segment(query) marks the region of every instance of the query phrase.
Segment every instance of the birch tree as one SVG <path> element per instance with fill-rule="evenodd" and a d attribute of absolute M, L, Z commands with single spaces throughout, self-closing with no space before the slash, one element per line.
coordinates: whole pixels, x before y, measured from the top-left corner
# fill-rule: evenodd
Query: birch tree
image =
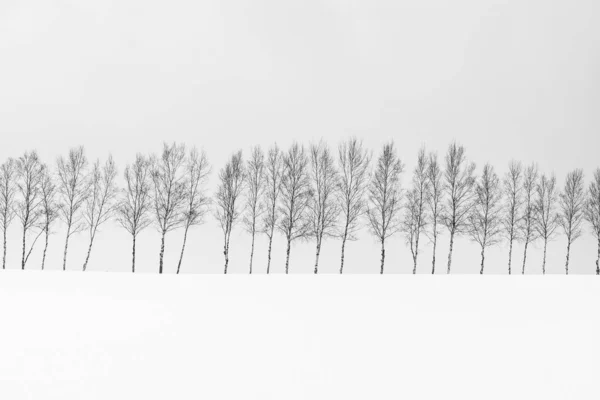
<path fill-rule="evenodd" d="M 224 248 L 223 252 L 225 260 L 224 273 L 227 274 L 229 260 L 230 242 L 231 232 L 241 213 L 240 206 L 240 199 L 244 186 L 246 174 L 242 157 L 242 151 L 240 150 L 232 155 L 226 164 L 221 170 L 219 174 L 219 184 L 216 195 L 216 217 L 220 224 L 224 235 Z"/>
<path fill-rule="evenodd" d="M 378 158 L 370 185 L 368 190 L 369 194 L 369 200 L 367 214 L 371 230 L 381 245 L 380 273 L 383 274 L 385 261 L 385 241 L 400 230 L 401 225 L 401 221 L 400 217 L 402 192 L 400 178 L 404 168 L 403 164 L 398 156 L 393 142 L 385 144 Z"/>
<path fill-rule="evenodd" d="M 0 228 L 2 229 L 3 237 L 3 257 L 2 268 L 6 269 L 7 245 L 7 231 L 15 217 L 16 213 L 15 206 L 17 190 L 16 180 L 17 178 L 17 163 L 14 159 L 10 158 L 0 166 Z"/>
<path fill-rule="evenodd" d="M 310 233 L 310 222 L 308 216 L 308 211 L 309 203 L 313 194 L 311 188 L 309 172 L 309 161 L 303 146 L 295 142 L 283 156 L 283 170 L 281 192 L 281 201 L 279 211 L 281 217 L 278 222 L 278 229 L 284 234 L 286 241 L 286 258 L 285 269 L 286 275 L 289 271 L 289 262 L 292 242 L 302 239 L 306 239 Z"/>
<path fill-rule="evenodd" d="M 438 157 L 436 153 L 430 153 L 429 156 L 427 171 L 427 177 L 429 192 L 427 196 L 427 203 L 430 215 L 431 227 L 431 231 L 428 232 L 433 245 L 432 253 L 432 274 L 435 274 L 436 258 L 437 238 L 440 233 L 439 228 L 439 222 L 444 210 L 443 198 L 444 188 L 442 180 L 442 172 L 438 161 Z"/>
<path fill-rule="evenodd" d="M 170 145 L 164 142 L 162 152 L 160 157 L 153 156 L 151 159 L 151 174 L 153 186 L 153 200 L 154 216 L 158 230 L 161 236 L 161 242 L 159 256 L 159 274 L 163 273 L 166 234 L 182 226 L 184 221 L 183 216 L 183 209 L 185 202 L 185 186 L 183 173 L 186 153 L 185 146 L 174 143 Z"/>
<path fill-rule="evenodd" d="M 503 182 L 504 195 L 507 200 L 503 218 L 503 230 L 509 244 L 508 265 L 508 274 L 512 274 L 512 261 L 513 245 L 514 241 L 519 239 L 519 222 L 521 217 L 523 201 L 522 194 L 523 190 L 522 179 L 523 179 L 522 164 L 513 160 L 509 164 L 509 169 L 504 177 Z"/>
<path fill-rule="evenodd" d="M 202 224 L 210 203 L 210 199 L 206 192 L 205 186 L 207 182 L 210 171 L 210 165 L 207 157 L 204 151 L 199 152 L 196 148 L 192 148 L 189 153 L 186 165 L 185 193 L 186 207 L 183 213 L 184 235 L 180 256 L 177 269 L 177 274 L 179 274 L 185 249 L 189 228 Z"/>
<path fill-rule="evenodd" d="M 522 217 L 520 220 L 519 228 L 521 232 L 520 235 L 524 243 L 524 249 L 522 270 L 522 274 L 525 274 L 525 270 L 527 257 L 528 245 L 537 238 L 536 219 L 536 198 L 538 179 L 538 169 L 536 164 L 532 164 L 525 169 L 522 188 L 523 198 L 523 212 Z"/>
<path fill-rule="evenodd" d="M 90 183 L 89 196 L 87 197 L 83 211 L 85 224 L 89 234 L 89 243 L 85 260 L 82 269 L 86 271 L 95 238 L 99 228 L 109 220 L 114 215 L 116 206 L 115 201 L 118 194 L 118 189 L 115 181 L 117 174 L 117 168 L 111 155 L 102 167 L 98 160 L 93 166 L 90 175 Z"/>
<path fill-rule="evenodd" d="M 322 141 L 317 144 L 310 147 L 310 178 L 312 182 L 312 196 L 309 206 L 310 235 L 316 239 L 316 247 L 314 273 L 318 273 L 319 258 L 323 242 L 323 238 L 334 237 L 336 232 L 336 224 L 339 213 L 339 206 L 336 196 L 336 191 L 338 187 L 338 175 L 335 165 L 334 159 L 327 145 Z"/>
<path fill-rule="evenodd" d="M 413 171 L 412 184 L 412 188 L 408 192 L 406 197 L 405 214 L 402 229 L 404 233 L 411 252 L 413 264 L 413 274 L 416 274 L 420 240 L 422 232 L 426 229 L 429 220 L 427 212 L 428 197 L 430 192 L 428 176 L 427 177 L 428 167 L 427 158 L 425 154 L 425 148 L 420 148 L 418 155 L 417 164 Z"/>
<path fill-rule="evenodd" d="M 82 231 L 85 227 L 82 212 L 82 206 L 84 205 L 88 195 L 89 184 L 87 176 L 87 170 L 88 162 L 83 148 L 82 146 L 70 149 L 67 158 L 59 157 L 57 161 L 59 205 L 59 216 L 65 224 L 67 229 L 66 233 L 63 257 L 63 270 L 66 270 L 69 241 L 71 236 Z"/>
<path fill-rule="evenodd" d="M 564 190 L 560 195 L 560 205 L 561 211 L 558 222 L 567 237 L 567 242 L 565 268 L 567 276 L 569 272 L 569 261 L 571 246 L 575 240 L 579 238 L 582 234 L 582 224 L 584 219 L 585 201 L 585 193 L 583 173 L 582 169 L 577 169 L 567 174 Z"/>
<path fill-rule="evenodd" d="M 342 225 L 340 236 L 342 242 L 341 247 L 340 275 L 343 271 L 345 258 L 345 247 L 348 240 L 352 241 L 357 239 L 357 234 L 360 228 L 360 219 L 365 214 L 367 206 L 366 199 L 366 194 L 368 186 L 370 155 L 368 151 L 363 147 L 363 142 L 353 137 L 341 143 L 338 147 L 338 168 L 339 172 L 338 189 L 337 193 L 339 198 L 338 202 L 342 220 Z"/>
<path fill-rule="evenodd" d="M 42 258 L 41 269 L 44 270 L 51 229 L 52 226 L 59 216 L 59 211 L 56 197 L 57 195 L 57 187 L 49 170 L 45 167 L 40 186 L 41 196 L 41 225 L 45 238 L 44 248 Z"/>
<path fill-rule="evenodd" d="M 556 211 L 557 199 L 556 178 L 554 174 L 549 177 L 542 173 L 541 178 L 536 187 L 537 196 L 535 203 L 535 228 L 538 236 L 544 241 L 543 252 L 542 272 L 545 273 L 547 246 L 548 242 L 554 238 L 558 224 L 558 215 Z"/>
<path fill-rule="evenodd" d="M 468 229 L 468 217 L 474 195 L 473 190 L 475 183 L 474 170 L 475 172 L 475 164 L 467 162 L 464 147 L 454 142 L 449 147 L 445 160 L 446 168 L 444 172 L 444 190 L 447 194 L 444 212 L 441 217 L 441 221 L 448 230 L 450 234 L 450 242 L 448 256 L 447 273 L 451 273 L 451 265 L 455 236 L 467 233 Z"/>
<path fill-rule="evenodd" d="M 589 185 L 587 201 L 585 207 L 585 217 L 592 229 L 593 234 L 596 238 L 597 244 L 596 274 L 600 276 L 600 168 L 598 168 L 594 171 L 593 180 Z"/>
<path fill-rule="evenodd" d="M 482 175 L 476 185 L 475 192 L 475 200 L 469 216 L 469 233 L 473 241 L 479 244 L 481 251 L 480 275 L 484 273 L 485 252 L 486 248 L 495 245 L 500 241 L 502 225 L 502 212 L 501 205 L 502 191 L 499 178 L 491 165 L 486 164 L 483 169 Z"/>
<path fill-rule="evenodd" d="M 275 229 L 277 227 L 279 216 L 278 204 L 282 187 L 282 153 L 276 144 L 269 149 L 266 161 L 265 170 L 265 185 L 264 196 L 265 212 L 262 221 L 262 231 L 268 236 L 268 253 L 266 274 L 270 273 L 272 245 Z"/>
<path fill-rule="evenodd" d="M 122 198 L 119 203 L 117 209 L 117 219 L 119 223 L 132 237 L 132 272 L 135 273 L 136 251 L 136 241 L 139 233 L 148 227 L 151 223 L 150 213 L 152 209 L 152 203 L 151 192 L 152 188 L 150 160 L 142 155 L 137 153 L 135 161 L 131 165 L 127 165 L 124 172 L 125 183 L 125 187 L 122 191 Z"/>
<path fill-rule="evenodd" d="M 255 243 L 255 238 L 260 218 L 265 210 L 265 206 L 262 201 L 264 189 L 265 167 L 264 153 L 259 146 L 255 146 L 252 150 L 250 158 L 247 163 L 246 169 L 247 177 L 247 189 L 246 213 L 244 217 L 243 222 L 247 232 L 251 235 L 251 246 L 249 266 L 249 273 L 252 273 L 253 262 Z"/>
<path fill-rule="evenodd" d="M 41 195 L 40 186 L 44 173 L 44 167 L 39 158 L 37 152 L 27 152 L 17 160 L 16 165 L 17 173 L 18 177 L 17 182 L 17 187 L 19 196 L 17 203 L 17 215 L 20 220 L 22 229 L 22 255 L 21 266 L 23 270 L 42 231 L 36 235 L 28 250 L 27 243 L 27 237 L 29 232 L 37 227 L 41 216 Z"/>

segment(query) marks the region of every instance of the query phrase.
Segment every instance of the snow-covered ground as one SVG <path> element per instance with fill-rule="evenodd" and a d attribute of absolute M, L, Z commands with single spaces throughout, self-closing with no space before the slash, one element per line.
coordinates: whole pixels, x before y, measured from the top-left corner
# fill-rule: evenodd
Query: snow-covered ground
<path fill-rule="evenodd" d="M 2 271 L 0 277 L 0 399 L 399 399 L 599 399 L 600 315 L 600 280 L 590 277 L 384 276 L 270 276 L 168 275 L 58 272 Z"/>

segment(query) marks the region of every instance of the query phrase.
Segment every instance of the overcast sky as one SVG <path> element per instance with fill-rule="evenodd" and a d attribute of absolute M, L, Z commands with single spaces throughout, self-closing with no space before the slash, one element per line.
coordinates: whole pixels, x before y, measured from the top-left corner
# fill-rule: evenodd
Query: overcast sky
<path fill-rule="evenodd" d="M 503 174 L 510 158 L 538 163 L 542 172 L 555 172 L 561 186 L 569 169 L 584 168 L 587 182 L 600 162 L 600 52 L 599 3 L 595 1 L 474 0 L 401 2 L 397 1 L 175 1 L 107 0 L 99 1 L 3 0 L 0 5 L 0 160 L 35 148 L 50 165 L 71 146 L 84 144 L 91 160 L 112 153 L 122 170 L 137 152 L 158 152 L 163 141 L 178 141 L 205 148 L 214 167 L 210 188 L 214 188 L 216 173 L 231 152 L 241 147 L 246 154 L 253 144 L 288 146 L 294 139 L 307 144 L 322 137 L 333 146 L 349 135 L 358 135 L 376 153 L 384 142 L 394 139 L 410 172 L 420 145 L 442 153 L 454 138 L 467 147 L 467 156 L 480 166 L 489 161 Z M 204 226 L 191 230 L 183 272 L 222 272 L 221 233 L 213 217 Z M 91 270 L 129 271 L 130 239 L 120 227 L 110 223 L 100 233 L 89 264 Z M 360 240 L 347 246 L 347 272 L 378 272 L 379 248 L 366 229 Z M 159 236 L 150 228 L 139 237 L 138 270 L 157 271 Z M 572 246 L 572 273 L 594 272 L 595 246 L 589 233 Z M 410 254 L 399 234 L 390 240 L 385 270 L 391 272 L 412 272 Z M 454 272 L 478 272 L 479 249 L 463 237 L 456 242 Z M 230 272 L 246 272 L 250 248 L 249 239 L 239 226 L 232 237 Z M 314 243 L 310 242 L 293 247 L 290 272 L 312 272 Z M 322 250 L 321 271 L 337 272 L 340 242 L 328 239 Z M 565 244 L 564 235 L 551 244 L 547 272 L 563 272 Z M 506 272 L 507 247 L 501 245 L 488 253 L 486 270 L 493 274 Z M 48 268 L 60 269 L 64 230 L 58 225 L 50 244 Z M 166 271 L 174 271 L 181 241 L 181 231 L 168 235 Z M 74 239 L 68 268 L 79 269 L 83 261 L 87 235 L 81 234 Z M 14 225 L 9 238 L 9 264 L 16 269 L 19 259 L 19 229 Z M 273 273 L 284 271 L 284 242 L 280 236 L 275 241 Z M 266 240 L 262 236 L 257 243 L 255 271 L 261 271 L 266 261 Z M 529 257 L 529 272 L 541 272 L 541 244 L 536 244 Z M 431 246 L 423 247 L 418 272 L 430 271 Z M 439 267 L 444 266 L 449 236 L 442 235 L 438 248 Z M 29 263 L 37 269 L 41 252 L 39 247 Z M 521 245 L 516 247 L 514 264 L 521 263 Z"/>

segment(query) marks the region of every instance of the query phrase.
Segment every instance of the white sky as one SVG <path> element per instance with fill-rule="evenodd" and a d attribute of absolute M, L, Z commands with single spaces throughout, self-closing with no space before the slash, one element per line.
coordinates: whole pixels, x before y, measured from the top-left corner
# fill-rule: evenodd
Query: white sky
<path fill-rule="evenodd" d="M 600 90 L 600 30 L 597 23 L 600 7 L 596 1 L 426 1 L 414 2 L 384 1 L 169 1 L 4 1 L 0 3 L 0 160 L 36 148 L 49 163 L 75 145 L 84 144 L 91 159 L 113 154 L 122 170 L 137 152 L 159 151 L 163 140 L 177 140 L 205 148 L 214 167 L 213 181 L 228 155 L 239 147 L 247 153 L 252 144 L 287 146 L 294 139 L 307 143 L 324 137 L 332 146 L 349 134 L 360 135 L 375 152 L 386 141 L 394 138 L 410 171 L 421 143 L 442 153 L 453 138 L 467 146 L 467 155 L 481 167 L 487 160 L 503 173 L 510 158 L 538 162 L 543 172 L 555 171 L 561 185 L 567 171 L 580 166 L 588 177 L 599 164 Z M 190 272 L 218 272 L 222 271 L 221 234 L 213 218 L 206 225 L 190 232 L 188 252 L 182 270 Z M 129 238 L 121 228 L 108 224 L 99 236 L 88 268 L 95 270 L 129 271 Z M 348 246 L 347 272 L 377 272 L 379 247 L 365 232 L 362 239 Z M 138 263 L 140 271 L 157 271 L 159 236 L 151 229 L 141 234 Z M 593 273 L 596 247 L 589 235 L 573 246 L 571 272 Z M 411 272 L 410 254 L 399 235 L 391 240 L 385 269 L 390 272 Z M 455 249 L 455 272 L 478 272 L 479 252 L 467 239 L 459 239 Z M 232 238 L 231 272 L 246 272 L 250 241 L 239 227 Z M 296 245 L 292 251 L 291 272 L 312 272 L 314 244 Z M 326 241 L 321 257 L 322 272 L 334 272 L 338 270 L 339 242 Z M 548 272 L 563 272 L 564 238 L 560 237 L 551 247 Z M 499 247 L 489 252 L 486 271 L 504 273 L 507 249 Z M 57 225 L 58 235 L 51 237 L 49 268 L 59 269 L 64 231 Z M 174 271 L 182 235 L 178 232 L 168 236 L 167 270 Z M 84 233 L 74 239 L 69 267 L 76 269 L 82 265 L 86 238 Z M 14 225 L 9 240 L 9 259 L 12 267 L 18 267 L 19 233 Z M 275 272 L 283 272 L 284 244 L 280 237 L 275 244 Z M 266 242 L 262 236 L 257 244 L 256 271 L 260 271 L 266 260 Z M 539 246 L 530 253 L 530 272 L 541 271 Z M 442 236 L 438 251 L 441 273 L 447 252 L 448 236 Z M 429 272 L 430 248 L 425 247 L 418 272 Z M 39 266 L 40 251 L 32 254 L 31 268 Z M 515 264 L 521 263 L 521 247 L 517 245 Z"/>

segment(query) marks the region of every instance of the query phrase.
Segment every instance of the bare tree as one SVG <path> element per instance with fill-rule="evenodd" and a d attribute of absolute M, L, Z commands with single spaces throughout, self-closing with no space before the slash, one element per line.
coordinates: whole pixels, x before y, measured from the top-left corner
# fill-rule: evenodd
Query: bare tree
<path fill-rule="evenodd" d="M 224 273 L 227 274 L 229 260 L 230 240 L 232 230 L 234 225 L 240 216 L 239 203 L 239 198 L 243 191 L 246 176 L 241 149 L 231 156 L 227 163 L 219 172 L 219 184 L 216 195 L 216 217 L 219 222 L 224 234 L 224 250 L 223 252 L 225 260 Z"/>
<path fill-rule="evenodd" d="M 424 148 L 420 148 L 418 155 L 417 164 L 413 171 L 412 186 L 411 190 L 407 194 L 407 199 L 405 207 L 405 214 L 402 226 L 402 230 L 405 235 L 410 248 L 413 262 L 413 274 L 416 274 L 419 246 L 421 234 L 426 228 L 429 221 L 429 217 L 427 211 L 428 197 L 430 193 L 429 182 L 427 174 L 428 172 L 428 163 Z"/>
<path fill-rule="evenodd" d="M 194 147 L 189 153 L 186 166 L 187 177 L 185 181 L 185 190 L 186 208 L 183 214 L 184 224 L 184 236 L 179 260 L 177 270 L 177 274 L 179 274 L 186 244 L 188 232 L 191 227 L 202 224 L 210 203 L 210 198 L 207 196 L 205 187 L 210 171 L 210 166 L 205 151 L 200 152 Z"/>
<path fill-rule="evenodd" d="M 522 210 L 523 200 L 522 194 L 523 190 L 522 180 L 523 180 L 522 164 L 513 160 L 509 164 L 509 169 L 503 180 L 504 194 L 507 199 L 506 207 L 503 218 L 503 223 L 504 233 L 509 243 L 508 266 L 508 273 L 512 274 L 512 260 L 513 244 L 515 240 L 518 240 L 520 232 L 518 228 Z"/>
<path fill-rule="evenodd" d="M 183 144 L 179 145 L 175 143 L 171 144 L 164 143 L 162 152 L 160 157 L 152 156 L 151 161 L 151 174 L 153 185 L 154 215 L 161 238 L 161 243 L 159 255 L 159 274 L 163 272 L 165 246 L 165 240 L 166 234 L 182 226 L 184 222 L 183 219 L 183 209 L 186 197 L 183 170 L 186 152 Z"/>
<path fill-rule="evenodd" d="M 445 158 L 446 168 L 444 175 L 445 184 L 444 188 L 447 195 L 447 202 L 440 220 L 449 231 L 450 239 L 447 273 L 450 273 L 455 236 L 468 232 L 468 215 L 473 202 L 475 179 L 474 175 L 475 167 L 475 163 L 468 163 L 466 159 L 464 146 L 460 146 L 454 141 L 449 147 Z"/>
<path fill-rule="evenodd" d="M 338 187 L 338 175 L 335 165 L 334 159 L 327 145 L 322 141 L 315 145 L 311 145 L 310 150 L 310 165 L 311 169 L 310 178 L 312 182 L 313 191 L 309 207 L 310 235 L 316 239 L 316 249 L 314 273 L 318 274 L 318 263 L 324 237 L 331 237 L 335 236 L 336 230 L 336 224 L 339 213 L 339 205 L 336 198 L 336 191 Z"/>
<path fill-rule="evenodd" d="M 57 161 L 58 181 L 58 188 L 60 200 L 59 207 L 59 213 L 60 217 L 67 226 L 63 258 L 63 270 L 66 270 L 69 240 L 71 236 L 85 229 L 81 209 L 85 202 L 88 195 L 89 183 L 86 173 L 88 162 L 84 152 L 84 148 L 82 146 L 70 149 L 67 159 L 59 157 Z"/>
<path fill-rule="evenodd" d="M 567 239 L 567 243 L 565 269 L 567 275 L 569 271 L 569 261 L 570 251 L 572 243 L 582 235 L 582 225 L 584 217 L 585 203 L 585 192 L 583 174 L 583 170 L 577 169 L 567 174 L 564 190 L 560 195 L 560 199 L 561 213 L 558 221 L 566 235 Z"/>
<path fill-rule="evenodd" d="M 89 232 L 89 243 L 86 257 L 83 266 L 83 272 L 87 267 L 95 238 L 98 231 L 99 227 L 109 220 L 114 214 L 116 209 L 116 205 L 115 201 L 117 197 L 118 191 L 115 180 L 117 175 L 117 169 L 112 156 L 110 156 L 102 168 L 99 161 L 94 164 L 90 176 L 90 190 L 89 195 L 86 200 L 83 212 L 87 229 Z"/>
<path fill-rule="evenodd" d="M 532 164 L 525 169 L 522 188 L 523 198 L 523 211 L 522 216 L 519 220 L 520 237 L 521 237 L 524 243 L 524 250 L 522 270 L 522 274 L 525 274 L 525 269 L 527 257 L 527 252 L 529 244 L 537 238 L 536 219 L 536 198 L 535 200 L 538 182 L 538 169 L 536 164 Z"/>
<path fill-rule="evenodd" d="M 10 158 L 0 166 L 0 227 L 3 233 L 3 261 L 2 268 L 6 269 L 7 243 L 7 231 L 16 214 L 15 205 L 17 190 L 16 180 L 17 178 L 17 163 L 14 159 Z"/>
<path fill-rule="evenodd" d="M 437 238 L 440 232 L 438 227 L 438 223 L 443 215 L 444 209 L 443 199 L 444 187 L 442 181 L 442 172 L 438 160 L 438 156 L 434 153 L 430 153 L 428 163 L 427 174 L 428 186 L 429 192 L 427 196 L 427 202 L 430 214 L 432 228 L 429 234 L 433 245 L 432 266 L 432 274 L 435 274 Z"/>
<path fill-rule="evenodd" d="M 556 182 L 556 178 L 553 173 L 549 178 L 544 173 L 536 187 L 537 196 L 535 202 L 535 228 L 538 236 L 543 239 L 544 243 L 542 271 L 545 275 L 546 256 L 547 243 L 553 239 L 558 225 L 558 215 L 556 211 L 557 195 Z"/>
<path fill-rule="evenodd" d="M 133 164 L 127 166 L 124 172 L 125 184 L 123 191 L 123 197 L 119 203 L 117 209 L 117 219 L 120 224 L 128 233 L 132 235 L 132 272 L 135 273 L 136 247 L 136 243 L 137 237 L 141 231 L 148 227 L 152 223 L 149 214 L 152 206 L 151 191 L 151 171 L 150 160 L 138 153 Z"/>
<path fill-rule="evenodd" d="M 266 274 L 270 274 L 272 243 L 274 232 L 278 222 L 279 216 L 279 211 L 277 207 L 282 186 L 281 184 L 282 178 L 282 153 L 276 144 L 270 148 L 267 156 L 265 168 L 265 185 L 264 196 L 265 212 L 262 223 L 262 231 L 267 235 L 269 243 L 268 250 L 268 257 Z"/>
<path fill-rule="evenodd" d="M 385 259 L 385 240 L 398 232 L 401 226 L 400 216 L 402 192 L 400 182 L 400 177 L 404 167 L 398 156 L 393 142 L 385 144 L 378 158 L 375 169 L 369 188 L 369 201 L 367 213 L 368 218 L 372 232 L 381 245 L 381 258 L 380 273 L 383 275 Z"/>
<path fill-rule="evenodd" d="M 309 161 L 303 146 L 295 142 L 283 156 L 283 170 L 281 186 L 281 201 L 279 211 L 281 218 L 279 219 L 277 227 L 285 236 L 287 245 L 286 252 L 286 262 L 285 267 L 286 275 L 289 271 L 289 262 L 292 242 L 301 239 L 306 239 L 310 233 L 310 225 L 307 211 L 312 194 L 309 172 Z"/>
<path fill-rule="evenodd" d="M 365 195 L 368 187 L 370 155 L 368 151 L 363 147 L 363 142 L 353 137 L 341 143 L 338 147 L 338 163 L 339 175 L 338 186 L 339 206 L 342 217 L 342 229 L 340 236 L 342 241 L 341 250 L 341 255 L 340 274 L 343 273 L 346 240 L 357 240 L 357 233 L 360 227 L 360 219 L 366 211 L 367 207 L 366 199 Z"/>
<path fill-rule="evenodd" d="M 259 146 L 255 146 L 252 150 L 251 155 L 246 167 L 247 177 L 248 194 L 246 204 L 246 214 L 242 220 L 247 231 L 251 236 L 251 247 L 249 267 L 249 273 L 252 273 L 254 251 L 255 245 L 255 237 L 257 229 L 257 224 L 262 214 L 265 210 L 265 205 L 261 201 L 265 188 L 264 184 L 265 174 L 265 170 L 264 153 Z"/>
<path fill-rule="evenodd" d="M 585 217 L 592 227 L 593 233 L 597 241 L 597 251 L 596 270 L 596 274 L 600 276 L 600 168 L 597 168 L 594 172 L 594 178 L 589 187 L 588 193 L 588 197 L 585 208 Z"/>
<path fill-rule="evenodd" d="M 22 257 L 21 264 L 23 270 L 38 239 L 42 232 L 42 230 L 36 235 L 28 251 L 26 242 L 27 234 L 33 229 L 37 227 L 41 216 L 41 194 L 40 187 L 44 173 L 44 167 L 39 158 L 37 152 L 27 152 L 17 160 L 16 166 L 18 178 L 17 183 L 18 192 L 20 196 L 17 202 L 17 215 L 20 219 L 23 233 L 22 238 Z"/>
<path fill-rule="evenodd" d="M 44 173 L 40 184 L 41 198 L 41 211 L 42 217 L 41 226 L 45 236 L 45 243 L 42 258 L 41 269 L 44 269 L 49 240 L 51 226 L 55 222 L 59 215 L 58 205 L 56 200 L 57 188 L 49 171 L 48 168 L 44 168 Z"/>
<path fill-rule="evenodd" d="M 481 263 L 480 274 L 483 274 L 485 258 L 485 249 L 499 242 L 501 237 L 502 217 L 501 201 L 502 197 L 502 191 L 499 179 L 492 166 L 486 164 L 483 169 L 482 175 L 479 181 L 476 185 L 475 196 L 475 200 L 469 216 L 469 233 L 473 241 L 479 244 L 481 251 Z"/>

